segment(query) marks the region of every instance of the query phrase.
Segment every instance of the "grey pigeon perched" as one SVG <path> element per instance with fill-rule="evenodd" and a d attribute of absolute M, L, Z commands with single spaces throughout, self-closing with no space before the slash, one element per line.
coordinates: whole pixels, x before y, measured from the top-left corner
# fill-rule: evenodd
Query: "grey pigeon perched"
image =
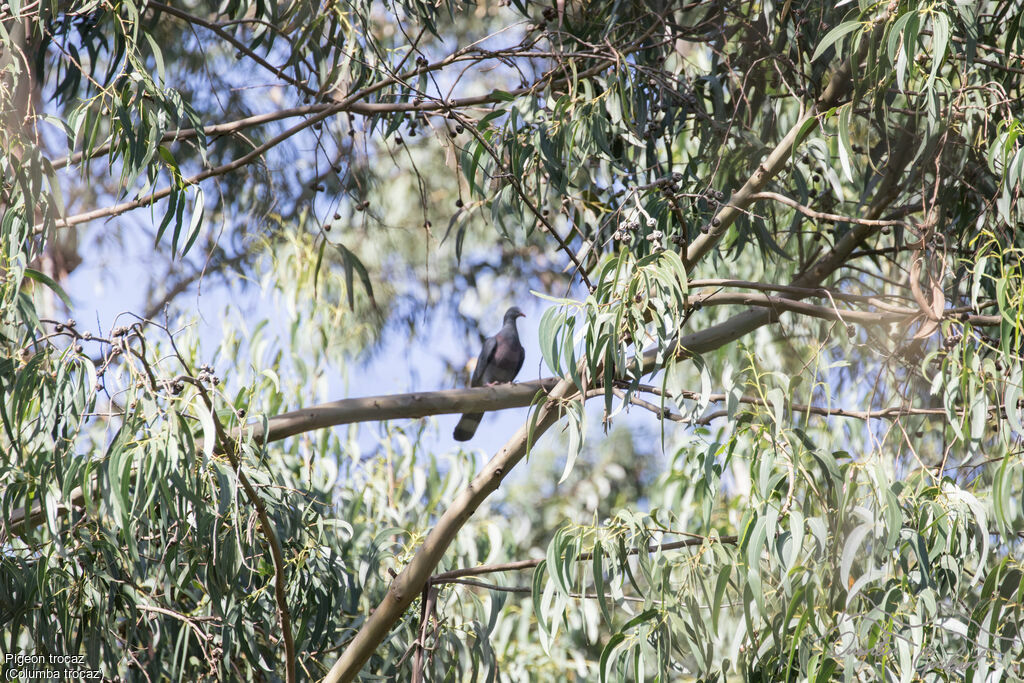
<path fill-rule="evenodd" d="M 486 339 L 471 378 L 470 386 L 476 387 L 512 381 L 521 369 L 525 359 L 525 351 L 520 342 L 516 322 L 519 317 L 526 317 L 519 308 L 514 306 L 505 311 L 503 328 L 495 335 Z M 452 433 L 456 441 L 467 441 L 474 436 L 484 413 L 464 413 Z"/>

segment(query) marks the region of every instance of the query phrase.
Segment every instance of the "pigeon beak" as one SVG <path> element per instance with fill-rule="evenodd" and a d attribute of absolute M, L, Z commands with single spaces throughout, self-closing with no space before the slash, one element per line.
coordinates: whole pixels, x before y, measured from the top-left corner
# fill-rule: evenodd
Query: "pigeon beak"
<path fill-rule="evenodd" d="M 518 313 L 517 317 L 521 317 L 524 318 L 526 317 L 525 313 L 519 312 L 521 313 Z"/>

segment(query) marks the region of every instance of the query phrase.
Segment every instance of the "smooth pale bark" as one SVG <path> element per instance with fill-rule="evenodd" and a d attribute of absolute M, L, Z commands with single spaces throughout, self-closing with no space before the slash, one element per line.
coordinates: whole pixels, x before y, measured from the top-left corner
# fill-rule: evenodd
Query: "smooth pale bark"
<path fill-rule="evenodd" d="M 547 378 L 539 380 L 512 384 L 500 384 L 492 386 L 345 399 L 282 414 L 269 419 L 267 442 L 277 441 L 294 435 L 322 428 L 354 423 L 395 419 L 412 419 L 441 414 L 490 411 L 529 406 L 539 394 L 556 386 L 558 378 Z M 259 443 L 264 441 L 261 428 L 255 428 L 254 437 Z"/>

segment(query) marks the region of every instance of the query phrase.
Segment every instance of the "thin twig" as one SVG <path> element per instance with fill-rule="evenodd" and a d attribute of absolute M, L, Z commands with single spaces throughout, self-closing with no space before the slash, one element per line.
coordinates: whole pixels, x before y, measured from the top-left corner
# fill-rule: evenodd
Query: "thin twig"
<path fill-rule="evenodd" d="M 296 665 L 297 661 L 289 607 L 287 603 L 285 565 L 279 540 L 267 513 L 265 505 L 242 468 L 237 453 L 237 443 L 225 430 L 215 409 L 213 401 L 204 385 L 191 377 L 192 373 L 183 355 L 179 352 L 172 336 L 169 341 L 179 361 L 189 374 L 184 378 L 197 388 L 200 397 L 213 420 L 216 436 L 220 450 L 226 454 L 248 499 L 256 511 L 260 527 L 269 547 L 274 571 L 274 586 L 275 598 L 285 651 L 285 670 L 287 683 L 296 683 L 297 679 Z"/>
<path fill-rule="evenodd" d="M 494 573 L 510 571 L 518 571 L 534 568 L 541 563 L 544 559 L 533 559 L 506 563 L 495 564 L 452 570 L 431 576 L 428 580 L 429 585 L 435 585 L 452 582 L 457 579 Z M 692 547 L 717 542 L 729 545 L 736 544 L 737 536 L 728 535 L 717 538 L 709 537 L 697 537 L 671 542 L 656 544 L 652 544 L 643 550 L 648 553 Z M 593 559 L 593 553 L 588 551 L 577 556 L 575 561 L 588 561 Z M 641 548 L 632 548 L 625 551 L 627 556 L 637 555 L 642 552 Z"/>
<path fill-rule="evenodd" d="M 496 164 L 503 170 L 503 174 L 513 189 L 548 233 L 554 238 L 559 247 L 576 267 L 581 279 L 591 293 L 596 288 L 589 279 L 586 271 L 575 253 L 533 202 L 523 188 L 518 177 L 505 166 L 500 155 L 471 121 L 459 113 L 453 111 L 451 113 L 487 152 Z"/>
<path fill-rule="evenodd" d="M 813 219 L 834 223 L 848 223 L 874 227 L 897 226 L 904 225 L 905 221 L 895 220 L 879 220 L 853 217 L 816 211 L 790 198 L 775 192 L 763 191 L 754 193 L 749 197 L 753 200 L 773 200 L 788 206 Z"/>
<path fill-rule="evenodd" d="M 507 587 L 471 579 L 454 579 L 445 583 L 458 584 L 482 588 L 490 591 L 523 594 L 528 594 L 532 592 L 532 588 L 524 586 L 517 586 Z M 584 599 L 593 600 L 597 599 L 614 600 L 621 600 L 627 602 L 646 603 L 648 598 L 622 595 L 617 598 L 608 595 L 602 596 L 595 593 L 569 593 L 568 596 L 575 599 Z"/>
<path fill-rule="evenodd" d="M 174 16 L 187 22 L 206 28 L 266 69 L 283 80 L 310 95 L 316 95 L 316 90 L 310 87 L 303 82 L 288 75 L 281 69 L 271 64 L 262 57 L 217 24 L 206 20 L 177 8 L 151 0 L 146 4 L 149 8 Z"/>
<path fill-rule="evenodd" d="M 429 620 L 433 617 L 435 608 L 438 588 L 428 583 L 424 587 L 421 606 L 419 635 L 415 644 L 416 650 L 413 666 L 412 683 L 419 683 L 423 680 L 424 658 Z"/>

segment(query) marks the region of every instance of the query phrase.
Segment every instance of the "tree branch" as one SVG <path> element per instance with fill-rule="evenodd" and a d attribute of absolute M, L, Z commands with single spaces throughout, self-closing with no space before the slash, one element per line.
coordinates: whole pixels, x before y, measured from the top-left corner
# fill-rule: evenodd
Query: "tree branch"
<path fill-rule="evenodd" d="M 533 92 L 545 85 L 553 86 L 568 81 L 567 77 L 554 78 L 555 70 L 546 72 L 532 84 L 507 92 L 487 94 L 447 100 L 437 99 L 418 102 L 380 103 L 360 101 L 391 85 L 402 82 L 459 61 L 491 59 L 502 52 L 474 54 L 457 52 L 441 60 L 421 66 L 399 75 L 389 76 L 331 103 L 287 110 L 288 114 L 267 114 L 224 125 L 224 132 L 304 113 L 312 113 L 310 117 L 272 138 L 241 157 L 183 180 L 183 185 L 193 185 L 207 179 L 234 171 L 252 162 L 274 147 L 306 128 L 332 115 L 343 112 L 365 115 L 406 112 L 438 112 L 506 101 L 509 95 L 515 97 Z M 68 227 L 97 219 L 117 216 L 132 210 L 150 205 L 170 195 L 174 188 L 169 186 L 137 199 L 73 215 L 56 221 L 55 228 Z M 606 60 L 576 75 L 576 79 L 588 78 L 599 73 L 615 62 Z M 166 139 L 184 139 L 186 132 L 191 137 L 200 134 L 195 128 L 184 131 L 165 134 Z M 34 225 L 34 232 L 39 235 L 46 229 L 45 222 Z M 65 159 L 80 159 L 84 156 L 79 153 Z M 110 146 L 98 148 L 109 153 Z"/>
<path fill-rule="evenodd" d="M 909 297 L 894 295 L 867 295 L 853 294 L 824 287 L 808 288 L 773 283 L 759 282 L 731 279 L 695 279 L 687 282 L 688 288 L 709 287 L 715 287 L 719 288 L 730 287 L 763 291 L 773 291 L 796 295 L 804 298 L 815 297 L 825 297 L 855 303 L 865 303 L 887 311 L 902 312 L 909 309 L 905 307 L 897 307 L 882 300 L 893 297 L 910 300 Z"/>
<path fill-rule="evenodd" d="M 266 434 L 261 423 L 254 423 L 232 430 L 230 438 L 240 441 L 248 432 L 256 445 L 270 443 L 313 430 L 353 423 L 394 419 L 412 419 L 434 415 L 460 413 L 471 411 L 490 411 L 529 406 L 539 395 L 552 389 L 558 384 L 558 378 L 547 378 L 535 381 L 464 389 L 459 389 L 346 399 L 277 415 L 268 419 Z M 24 537 L 33 528 L 46 521 L 42 505 L 36 505 L 27 511 L 23 508 L 16 509 L 8 519 L 0 521 L 0 543 L 10 534 Z M 65 513 L 72 508 L 84 507 L 84 493 L 81 487 L 75 487 L 58 506 L 59 511 Z"/>
<path fill-rule="evenodd" d="M 879 220 L 858 218 L 816 211 L 786 196 L 773 192 L 756 192 L 749 197 L 753 200 L 770 199 L 791 207 L 811 218 L 833 223 L 850 223 L 876 227 L 895 226 L 904 225 L 904 221 L 898 220 Z"/>
<path fill-rule="evenodd" d="M 338 102 L 321 102 L 254 115 L 232 121 L 206 126 L 201 129 L 188 128 L 165 132 L 160 139 L 160 143 L 182 141 L 202 136 L 206 137 L 229 134 L 260 125 L 294 117 L 314 115 L 337 106 Z M 378 103 L 355 103 L 339 111 L 365 114 L 438 111 L 443 108 L 444 104 L 428 100 L 420 103 L 410 102 Z M 108 142 L 91 149 L 88 155 L 78 152 L 53 160 L 51 164 L 55 170 L 79 163 L 86 159 L 91 160 L 108 154 L 112 148 Z M 479 61 L 486 57 L 462 55 L 453 59 L 427 65 L 410 73 L 416 75 L 442 67 L 454 62 L 470 60 Z M 496 102 L 499 98 L 488 95 L 455 100 L 453 106 L 461 107 Z M 486 58 L 500 59 L 503 52 L 489 53 Z"/>
<path fill-rule="evenodd" d="M 146 5 L 157 11 L 171 15 L 190 23 L 206 28 L 269 71 L 286 82 L 310 95 L 315 95 L 316 91 L 301 81 L 290 76 L 280 69 L 269 62 L 215 23 L 168 5 L 151 0 Z"/>
<path fill-rule="evenodd" d="M 792 151 L 802 140 L 810 130 L 808 124 L 823 112 L 835 106 L 847 95 L 853 85 L 852 74 L 854 67 L 867 53 L 869 45 L 880 39 L 889 19 L 897 8 L 896 0 L 891 0 L 882 16 L 878 18 L 869 38 L 863 40 L 856 54 L 849 56 L 833 74 L 824 92 L 814 104 L 809 112 L 799 119 L 740 189 L 729 198 L 728 203 L 721 207 L 712 221 L 708 232 L 700 235 L 688 246 L 683 259 L 688 271 L 717 244 L 740 214 L 745 211 L 770 180 L 782 170 L 791 157 Z"/>
<path fill-rule="evenodd" d="M 946 417 L 948 413 L 944 408 L 918 408 L 895 406 L 874 410 L 860 411 L 837 408 L 828 408 L 798 403 L 789 403 L 788 406 L 793 413 L 807 413 L 827 417 L 844 417 L 863 420 L 884 419 L 897 419 L 904 416 L 915 415 Z M 693 422 L 704 425 L 710 424 L 713 420 L 727 415 L 727 410 L 719 410 L 705 414 Z M 746 396 L 741 396 L 736 399 L 740 403 L 762 406 L 771 406 L 766 401 L 758 397 Z M 707 401 L 714 403 L 718 403 L 728 400 L 727 394 L 708 394 Z M 701 398 L 698 392 L 686 391 L 681 393 L 684 398 L 695 400 Z M 989 411 L 997 411 L 1001 409 L 997 406 L 990 406 Z"/>
<path fill-rule="evenodd" d="M 335 113 L 342 111 L 342 104 L 336 104 L 327 108 L 284 131 L 240 157 L 224 164 L 195 174 L 181 181 L 182 185 L 195 185 L 207 179 L 234 171 L 259 158 L 266 152 L 296 134 Z M 150 205 L 170 195 L 175 187 L 170 185 L 164 188 L 130 201 L 73 215 L 56 221 L 55 228 L 68 227 L 100 218 L 117 216 L 135 209 Z M 34 232 L 39 235 L 46 227 L 45 222 L 34 225 Z"/>
<path fill-rule="evenodd" d="M 328 673 L 324 683 L 353 680 L 378 646 L 422 589 L 458 532 L 473 513 L 500 485 L 507 473 L 524 458 L 536 440 L 560 418 L 560 404 L 579 399 L 579 393 L 570 380 L 561 380 L 549 394 L 548 399 L 485 466 L 469 485 L 456 496 L 405 568 L 393 581 L 384 599 L 371 614 Z M 720 324 L 683 337 L 673 346 L 674 352 L 684 356 L 709 352 L 770 321 L 772 315 L 757 311 L 748 311 Z M 645 373 L 655 369 L 657 349 L 643 355 Z"/>
<path fill-rule="evenodd" d="M 812 317 L 849 323 L 870 324 L 885 324 L 909 319 L 920 313 L 916 308 L 899 311 L 870 312 L 816 305 L 795 299 L 752 293 L 717 293 L 695 298 L 694 304 L 709 305 L 738 305 L 753 306 L 772 309 L 774 313 L 792 312 Z"/>
<path fill-rule="evenodd" d="M 536 381 L 471 388 L 345 399 L 286 413 L 268 419 L 268 432 L 264 438 L 260 424 L 250 424 L 243 429 L 252 431 L 252 438 L 258 443 L 268 443 L 317 429 L 353 423 L 394 419 L 413 419 L 434 415 L 469 412 L 483 412 L 528 406 L 541 394 L 555 388 L 558 378 L 546 378 Z"/>
<path fill-rule="evenodd" d="M 421 683 L 423 679 L 424 658 L 429 620 L 433 617 L 435 608 L 438 589 L 428 583 L 424 588 L 422 599 L 420 618 L 421 620 L 418 640 L 416 646 L 416 653 L 414 659 L 412 678 L 412 683 Z"/>
<path fill-rule="evenodd" d="M 214 402 L 206 388 L 201 382 L 189 378 L 197 390 L 202 401 L 212 417 L 218 444 L 227 457 L 249 501 L 253 506 L 256 512 L 260 530 L 265 538 L 271 557 L 271 563 L 274 569 L 274 591 L 280 629 L 285 652 L 284 657 L 286 683 L 296 683 L 297 679 L 296 665 L 297 661 L 290 611 L 287 603 L 285 565 L 280 543 L 263 501 L 259 496 L 242 467 L 237 452 L 237 441 L 227 434 L 216 412 Z M 182 366 L 191 374 L 191 370 L 185 359 L 178 350 L 172 336 L 170 343 Z M 140 360 L 146 364 L 144 354 L 139 354 Z"/>
<path fill-rule="evenodd" d="M 533 418 L 525 423 L 505 446 L 488 462 L 468 486 L 459 493 L 443 514 L 408 564 L 393 581 L 384 599 L 370 615 L 326 676 L 325 683 L 353 680 L 377 647 L 422 589 L 459 530 L 477 508 L 501 483 L 506 475 L 526 454 L 529 448 L 560 416 L 558 406 L 562 401 L 570 400 L 577 392 L 570 382 L 562 380 L 555 387 L 544 404 L 538 408 Z"/>
<path fill-rule="evenodd" d="M 317 103 L 299 107 L 289 108 L 251 116 L 202 128 L 204 129 L 189 128 L 166 132 L 160 139 L 160 143 L 181 141 L 199 137 L 206 137 L 229 134 L 252 127 L 289 118 L 319 113 L 332 106 L 332 103 Z M 87 156 L 83 151 L 53 160 L 51 164 L 55 170 L 79 163 L 86 159 L 90 160 L 98 158 L 109 153 L 111 149 L 110 143 L 104 143 L 91 150 Z"/>
<path fill-rule="evenodd" d="M 533 559 L 513 562 L 488 565 L 481 565 L 474 567 L 452 570 L 430 576 L 429 585 L 436 585 L 455 582 L 465 577 L 476 576 L 509 571 L 518 571 L 534 568 L 539 565 L 542 559 Z M 626 550 L 626 555 L 630 556 L 637 555 L 641 552 L 653 553 L 660 551 L 666 551 L 703 545 L 708 542 L 717 542 L 729 545 L 737 543 L 737 536 L 728 535 L 716 538 L 708 537 L 700 537 L 690 538 L 678 541 L 649 545 L 646 549 L 634 548 Z M 575 560 L 579 561 L 588 561 L 593 559 L 593 553 L 588 551 L 580 554 Z"/>
<path fill-rule="evenodd" d="M 576 271 L 587 288 L 592 293 L 595 289 L 579 259 L 566 242 L 532 201 L 522 187 L 519 178 L 506 167 L 500 155 L 470 120 L 456 114 L 457 119 L 472 135 L 494 161 L 503 171 L 513 189 L 520 198 L 543 226 L 546 232 L 554 238 L 558 246 L 567 256 L 576 268 Z"/>

